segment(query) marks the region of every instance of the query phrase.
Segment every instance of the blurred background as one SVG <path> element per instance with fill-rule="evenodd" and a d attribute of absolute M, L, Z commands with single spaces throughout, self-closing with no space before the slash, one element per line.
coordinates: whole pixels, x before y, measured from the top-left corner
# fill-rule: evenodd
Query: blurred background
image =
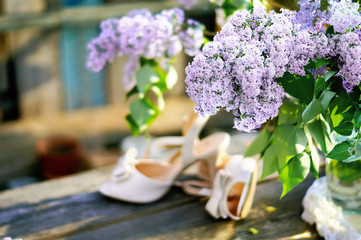
<path fill-rule="evenodd" d="M 149 8 L 153 13 L 179 5 L 178 0 L 0 0 L 0 190 L 14 188 L 49 178 L 57 177 L 87 169 L 115 163 L 122 152 L 120 145 L 130 132 L 124 118 L 129 111 L 122 86 L 122 73 L 126 58 L 117 58 L 100 73 L 94 73 L 87 70 L 85 64 L 88 53 L 86 47 L 88 42 L 99 34 L 99 21 L 109 18 L 121 17 L 132 9 Z M 166 95 L 166 110 L 155 122 L 151 129 L 152 135 L 180 134 L 183 116 L 193 110 L 193 104 L 186 96 L 184 90 L 184 68 L 191 59 L 182 54 L 177 60 L 178 82 L 174 90 Z M 215 31 L 215 10 L 207 0 L 201 0 L 192 10 L 186 11 L 186 16 L 196 19 L 205 24 L 209 31 Z M 232 128 L 232 116 L 223 112 L 210 120 L 208 129 L 227 129 L 229 132 Z M 270 2 L 273 8 L 277 10 L 281 7 L 294 8 L 297 1 Z M 55 159 L 61 155 L 69 161 L 53 165 Z M 133 138 L 133 143 L 141 141 Z"/>
<path fill-rule="evenodd" d="M 99 34 L 99 21 L 109 18 L 121 17 L 132 9 L 149 8 L 153 13 L 179 5 L 177 0 L 149 1 L 127 0 L 0 0 L 0 190 L 18 187 L 49 178 L 57 177 L 82 170 L 115 163 L 121 151 L 120 144 L 130 133 L 124 118 L 129 111 L 122 85 L 123 66 L 127 58 L 118 57 L 101 72 L 94 73 L 84 68 L 88 53 L 86 46 L 88 42 Z M 192 111 L 194 105 L 184 94 L 184 70 L 188 60 L 183 53 L 177 60 L 176 67 L 180 78 L 174 90 L 166 96 L 167 108 L 164 114 L 156 121 L 151 131 L 152 135 L 176 134 L 180 133 L 182 116 Z M 202 2 L 193 10 L 187 12 L 187 16 L 197 19 L 207 25 L 207 29 L 214 30 L 214 11 L 207 1 Z M 58 165 L 54 164 L 56 157 L 62 157 L 67 160 Z"/>

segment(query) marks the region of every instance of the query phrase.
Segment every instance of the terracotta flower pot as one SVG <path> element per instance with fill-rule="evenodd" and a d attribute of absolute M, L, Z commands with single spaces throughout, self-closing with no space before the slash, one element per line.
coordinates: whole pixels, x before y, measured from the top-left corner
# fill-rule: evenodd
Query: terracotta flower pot
<path fill-rule="evenodd" d="M 54 178 L 63 176 L 77 172 L 80 170 L 81 165 L 83 157 L 83 147 L 80 141 L 76 137 L 69 135 L 52 135 L 38 140 L 37 145 L 37 153 L 42 172 L 45 178 Z"/>

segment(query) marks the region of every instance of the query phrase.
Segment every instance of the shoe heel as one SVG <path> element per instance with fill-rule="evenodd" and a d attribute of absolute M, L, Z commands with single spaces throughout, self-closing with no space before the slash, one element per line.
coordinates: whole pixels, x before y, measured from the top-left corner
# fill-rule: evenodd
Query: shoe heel
<path fill-rule="evenodd" d="M 199 164 L 199 175 L 210 182 L 210 185 L 213 185 L 213 180 L 217 171 L 222 168 L 226 165 L 230 158 L 227 153 L 227 148 L 230 142 L 230 137 L 228 133 L 219 133 L 212 135 L 213 139 L 209 139 L 209 142 L 218 143 L 208 151 L 202 154 Z M 214 140 L 218 138 L 218 142 Z M 207 145 L 207 142 L 204 144 Z"/>

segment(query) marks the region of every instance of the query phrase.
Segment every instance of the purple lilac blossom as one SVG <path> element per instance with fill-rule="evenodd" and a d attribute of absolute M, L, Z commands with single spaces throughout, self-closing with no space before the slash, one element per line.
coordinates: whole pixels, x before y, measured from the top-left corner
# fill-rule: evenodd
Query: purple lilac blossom
<path fill-rule="evenodd" d="M 352 30 L 359 26 L 361 22 L 361 16 L 358 10 L 359 8 L 359 4 L 351 2 L 353 1 L 351 0 L 343 0 L 339 1 L 330 1 L 329 14 L 330 14 L 329 21 L 328 23 L 333 26 L 335 32 L 340 33 L 344 33 L 348 30 L 350 29 Z"/>
<path fill-rule="evenodd" d="M 179 0 L 179 2 L 181 5 L 182 6 L 186 9 L 187 9 L 187 10 L 192 8 L 198 1 L 199 0 Z"/>
<path fill-rule="evenodd" d="M 100 35 L 92 40 L 88 43 L 87 48 L 89 52 L 88 60 L 85 66 L 95 72 L 99 72 L 104 66 L 108 62 L 112 61 L 119 47 L 117 39 L 118 37 L 117 29 L 118 27 L 118 21 L 115 19 L 110 19 L 103 21 L 100 25 L 101 31 Z"/>
<path fill-rule="evenodd" d="M 343 85 L 348 93 L 352 92 L 354 87 L 360 84 L 361 78 L 361 41 L 357 33 L 349 32 L 344 34 L 335 36 L 335 50 L 338 56 L 339 66 L 340 70 L 337 76 L 341 76 L 343 80 Z"/>
<path fill-rule="evenodd" d="M 182 40 L 184 48 L 185 53 L 191 56 L 193 56 L 197 55 L 200 51 L 201 47 L 203 43 L 203 29 L 202 25 L 198 22 L 194 20 L 188 18 L 187 23 L 187 28 L 183 31 L 179 32 L 178 37 Z"/>
<path fill-rule="evenodd" d="M 300 8 L 301 9 L 297 12 L 296 17 L 294 23 L 299 24 L 300 26 L 300 30 L 302 30 L 315 27 L 314 26 L 314 22 L 316 18 L 318 15 L 318 11 L 321 5 L 321 1 L 319 0 L 302 0 L 298 1 Z"/>
<path fill-rule="evenodd" d="M 361 78 L 361 47 L 360 32 L 356 30 L 360 23 L 360 13 L 356 12 L 357 6 L 350 1 L 342 0 L 338 3 L 331 2 L 331 9 L 329 13 L 320 10 L 320 1 L 302 0 L 300 12 L 284 10 L 279 13 L 271 12 L 267 14 L 265 7 L 255 6 L 253 12 L 243 10 L 236 12 L 223 27 L 220 33 L 216 35 L 213 42 L 206 44 L 202 51 L 186 69 L 186 91 L 196 104 L 195 110 L 201 115 L 215 115 L 221 107 L 231 112 L 235 115 L 234 123 L 236 128 L 241 131 L 252 131 L 268 120 L 278 115 L 278 111 L 285 93 L 282 87 L 276 82 L 276 78 L 282 77 L 287 72 L 298 75 L 306 75 L 305 67 L 311 60 L 315 61 L 322 58 L 333 59 L 338 63 L 339 71 L 338 75 L 343 79 L 343 87 L 350 93 L 354 87 L 360 84 Z M 326 34 L 325 23 L 331 24 L 337 33 L 332 35 Z M 316 78 L 326 72 L 327 68 L 323 67 L 315 71 L 310 71 Z M 343 7 L 336 10 L 335 6 Z"/>
<path fill-rule="evenodd" d="M 235 118 L 234 123 L 236 128 L 241 131 L 252 131 L 270 118 L 277 116 L 284 94 L 282 87 L 274 80 L 276 76 L 282 76 L 286 70 L 288 57 L 292 43 L 291 21 L 285 15 L 273 13 L 267 14 L 263 6 L 255 9 L 255 16 L 245 10 L 236 12 L 224 26 L 221 32 L 215 36 L 215 41 L 206 44 L 202 51 L 186 69 L 186 90 L 192 100 L 196 102 L 195 110 L 201 115 L 215 115 L 221 107 L 234 113 Z"/>
<path fill-rule="evenodd" d="M 111 62 L 117 56 L 127 55 L 129 58 L 124 70 L 124 78 L 125 88 L 128 90 L 130 86 L 134 86 L 134 75 L 140 65 L 136 63 L 142 57 L 149 59 L 155 59 L 160 60 L 164 58 L 166 59 L 174 57 L 180 53 L 184 47 L 185 53 L 191 56 L 195 56 L 199 52 L 203 42 L 203 29 L 200 23 L 190 19 L 186 22 L 183 10 L 176 8 L 165 10 L 158 14 L 152 15 L 150 11 L 145 9 L 131 11 L 125 16 L 119 19 L 111 19 L 101 22 L 100 27 L 101 31 L 99 36 L 90 41 L 87 47 L 89 51 L 86 67 L 95 72 L 101 71 L 107 62 Z"/>
<path fill-rule="evenodd" d="M 123 80 L 123 84 L 124 90 L 128 92 L 129 91 L 135 86 L 136 79 L 135 78 L 135 74 L 137 70 L 138 70 L 140 66 L 139 62 L 139 58 L 135 56 L 129 56 L 128 60 L 124 66 Z"/>

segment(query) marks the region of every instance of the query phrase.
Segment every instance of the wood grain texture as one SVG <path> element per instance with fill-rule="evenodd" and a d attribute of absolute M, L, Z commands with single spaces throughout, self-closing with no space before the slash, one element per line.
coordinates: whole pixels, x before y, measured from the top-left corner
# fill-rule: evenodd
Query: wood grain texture
<path fill-rule="evenodd" d="M 0 193 L 0 236 L 22 237 L 24 239 L 172 239 L 321 239 L 316 233 L 314 228 L 308 225 L 299 218 L 302 211 L 301 202 L 305 192 L 314 179 L 310 177 L 281 200 L 278 199 L 282 191 L 280 181 L 267 181 L 258 184 L 254 203 L 250 214 L 247 219 L 237 222 L 229 220 L 215 220 L 204 211 L 205 199 L 199 199 L 185 195 L 177 188 L 173 188 L 170 193 L 159 201 L 150 204 L 142 205 L 121 202 L 104 197 L 96 191 L 98 184 L 106 180 L 112 167 L 106 167 L 85 173 L 61 179 L 49 181 L 31 186 Z M 264 204 L 275 207 L 276 212 L 269 212 L 265 210 Z M 251 227 L 259 230 L 258 235 L 253 235 L 248 231 Z"/>
<path fill-rule="evenodd" d="M 19 5 L 19 13 L 23 14 L 11 15 L 9 14 L 0 16 L 0 32 L 3 32 L 26 28 L 51 28 L 58 27 L 63 24 L 72 24 L 97 23 L 104 19 L 123 16 L 128 12 L 135 9 L 141 9 L 145 7 L 154 12 L 159 12 L 164 9 L 168 9 L 174 7 L 179 6 L 179 2 L 176 0 L 147 0 L 133 1 L 124 1 L 120 3 L 116 3 L 99 6 L 77 7 L 68 8 L 53 12 L 40 14 L 35 11 L 28 12 L 25 6 Z M 202 11 L 212 11 L 213 9 L 207 0 L 200 0 L 198 5 L 194 7 L 193 11 L 197 12 Z M 24 0 L 6 0 L 9 6 L 14 6 L 20 2 L 24 3 Z M 41 0 L 26 0 L 29 1 L 43 1 Z"/>
<path fill-rule="evenodd" d="M 215 220 L 208 215 L 204 209 L 205 202 L 201 201 L 193 202 L 160 212 L 158 212 L 100 228 L 68 236 L 67 239 L 176 239 L 283 239 L 322 239 L 316 233 L 314 228 L 308 225 L 301 220 L 300 216 L 302 212 L 301 202 L 305 191 L 313 179 L 310 178 L 301 186 L 283 199 L 278 201 L 281 191 L 281 186 L 279 182 L 275 181 L 259 184 L 253 208 L 247 219 L 237 222 L 229 220 Z M 264 204 L 270 205 L 276 207 L 276 211 L 272 213 L 268 212 L 264 209 Z M 249 232 L 249 228 L 255 228 L 259 230 L 258 234 L 254 235 Z"/>
<path fill-rule="evenodd" d="M 0 184 L 3 184 L 5 181 L 15 177 L 22 176 L 29 174 L 33 174 L 34 170 L 34 166 L 36 161 L 35 143 L 36 140 L 33 136 L 24 134 L 0 134 Z"/>
<path fill-rule="evenodd" d="M 35 117 L 0 125 L 0 134 L 11 133 L 23 133 L 35 136 L 42 136 L 54 133 L 70 133 L 80 135 L 92 135 L 101 133 L 121 131 L 129 134 L 130 132 L 125 117 L 129 112 L 128 105 L 123 105 L 107 106 L 99 108 L 87 109 L 83 109 L 69 113 L 62 113 L 52 116 Z M 150 129 L 151 134 L 162 134 L 180 131 L 183 121 L 183 117 L 193 111 L 194 104 L 188 97 L 169 97 L 165 100 L 166 104 L 164 112 L 156 119 Z"/>
<path fill-rule="evenodd" d="M 16 79 L 18 86 L 20 103 L 20 114 L 23 118 L 40 115 L 53 115 L 61 111 L 62 105 L 62 101 L 61 78 L 59 68 L 58 33 L 54 30 L 42 30 L 27 29 L 9 33 L 11 53 L 14 57 L 16 74 Z M 5 5 L 4 12 L 8 14 L 28 14 L 41 13 L 46 10 L 46 0 L 31 0 L 27 1 L 17 0 L 7 0 Z"/>

